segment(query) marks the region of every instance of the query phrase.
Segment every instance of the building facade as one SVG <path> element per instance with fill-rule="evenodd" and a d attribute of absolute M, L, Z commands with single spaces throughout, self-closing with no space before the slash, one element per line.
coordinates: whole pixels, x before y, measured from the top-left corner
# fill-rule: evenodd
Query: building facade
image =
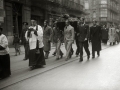
<path fill-rule="evenodd" d="M 108 27 L 111 23 L 112 24 L 118 25 L 120 20 L 120 18 L 119 14 L 120 16 L 119 11 L 120 11 L 119 8 L 119 3 L 120 1 L 118 0 L 84 0 L 84 7 L 86 8 L 84 8 L 87 13 L 86 17 L 86 21 L 89 23 L 90 23 L 95 19 L 101 24 L 106 24 Z"/>
<path fill-rule="evenodd" d="M 1 24 L 0 26 L 4 28 L 3 32 L 8 38 L 9 44 L 12 44 L 13 38 L 14 33 L 18 33 L 20 37 L 20 35 L 22 30 L 22 23 L 24 22 L 28 22 L 30 26 L 30 20 L 33 19 L 37 20 L 38 24 L 41 24 L 39 25 L 43 26 L 43 22 L 44 20 L 48 20 L 50 25 L 52 24 L 52 19 L 54 19 L 58 18 L 62 15 L 66 13 L 74 17 L 78 17 L 83 13 L 83 9 L 84 5 L 82 4 L 84 4 L 82 0 L 3 0 L 4 4 L 3 3 L 5 14 L 4 21 L 2 22 L 0 22 Z"/>

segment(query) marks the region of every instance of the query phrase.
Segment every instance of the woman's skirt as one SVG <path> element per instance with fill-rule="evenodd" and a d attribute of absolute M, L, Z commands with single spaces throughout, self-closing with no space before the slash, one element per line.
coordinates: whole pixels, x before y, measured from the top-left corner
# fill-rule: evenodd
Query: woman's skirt
<path fill-rule="evenodd" d="M 48 39 L 43 39 L 44 49 L 45 52 L 49 52 L 51 49 L 51 44 Z"/>
<path fill-rule="evenodd" d="M 5 55 L 0 55 L 0 78 L 5 78 L 11 75 L 10 66 L 10 58 L 9 54 Z"/>
<path fill-rule="evenodd" d="M 115 42 L 115 36 L 109 36 L 109 42 Z"/>
<path fill-rule="evenodd" d="M 46 65 L 45 59 L 44 56 L 43 48 L 39 48 L 40 53 L 38 54 L 36 54 L 36 49 L 33 49 L 29 51 L 29 66 L 41 66 Z"/>

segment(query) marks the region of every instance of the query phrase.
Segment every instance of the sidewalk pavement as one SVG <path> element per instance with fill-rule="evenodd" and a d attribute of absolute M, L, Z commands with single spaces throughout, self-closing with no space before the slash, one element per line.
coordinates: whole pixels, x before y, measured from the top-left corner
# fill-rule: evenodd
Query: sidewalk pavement
<path fill-rule="evenodd" d="M 10 49 L 10 54 L 9 52 L 10 56 L 14 56 L 15 55 L 15 51 L 14 47 L 12 47 L 8 48 Z M 25 53 L 24 48 L 24 46 L 22 44 L 20 48 L 21 50 L 21 54 L 24 54 Z M 52 43 L 51 48 L 51 49 L 55 49 L 55 47 Z M 65 46 L 63 45 L 65 44 L 61 45 L 61 47 Z"/>

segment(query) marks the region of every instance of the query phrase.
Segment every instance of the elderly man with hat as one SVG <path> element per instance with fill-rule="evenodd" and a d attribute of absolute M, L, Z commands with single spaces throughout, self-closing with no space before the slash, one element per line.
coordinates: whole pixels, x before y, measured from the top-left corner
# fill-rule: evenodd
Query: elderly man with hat
<path fill-rule="evenodd" d="M 97 25 L 97 21 L 95 20 L 93 20 L 93 25 L 90 29 L 90 37 L 92 44 L 92 58 L 95 58 L 95 51 L 97 51 L 98 58 L 100 56 L 101 44 L 101 40 L 102 36 L 101 38 L 102 33 L 101 26 Z"/>
<path fill-rule="evenodd" d="M 29 44 L 25 37 L 25 34 L 28 29 L 28 23 L 27 22 L 23 22 L 23 29 L 21 34 L 21 38 L 22 42 L 24 45 L 25 52 L 25 56 L 23 60 L 27 60 L 28 58 L 29 48 Z"/>

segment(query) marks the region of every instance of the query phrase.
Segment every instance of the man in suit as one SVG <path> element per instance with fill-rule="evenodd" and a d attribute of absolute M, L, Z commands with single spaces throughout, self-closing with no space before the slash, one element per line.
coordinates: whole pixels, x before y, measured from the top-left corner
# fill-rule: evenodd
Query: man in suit
<path fill-rule="evenodd" d="M 80 60 L 78 61 L 82 62 L 83 60 L 83 46 L 87 54 L 87 58 L 89 61 L 90 56 L 90 52 L 88 47 L 89 47 L 88 43 L 89 35 L 89 27 L 86 23 L 85 25 L 85 19 L 83 18 L 81 18 L 81 21 L 79 26 L 78 27 L 78 35 L 77 33 L 79 45 L 80 56 Z"/>
<path fill-rule="evenodd" d="M 27 22 L 23 22 L 23 29 L 21 34 L 21 38 L 22 42 L 24 45 L 25 52 L 25 56 L 23 60 L 27 60 L 28 59 L 29 51 L 29 42 L 26 40 L 25 35 L 25 34 L 28 29 L 28 23 Z"/>
<path fill-rule="evenodd" d="M 101 38 L 102 33 L 101 26 L 97 25 L 97 21 L 95 19 L 93 22 L 93 25 L 90 29 L 90 37 L 92 44 L 92 58 L 95 58 L 95 51 L 97 51 L 98 58 L 100 55 L 101 46 L 101 42 L 102 36 Z"/>

